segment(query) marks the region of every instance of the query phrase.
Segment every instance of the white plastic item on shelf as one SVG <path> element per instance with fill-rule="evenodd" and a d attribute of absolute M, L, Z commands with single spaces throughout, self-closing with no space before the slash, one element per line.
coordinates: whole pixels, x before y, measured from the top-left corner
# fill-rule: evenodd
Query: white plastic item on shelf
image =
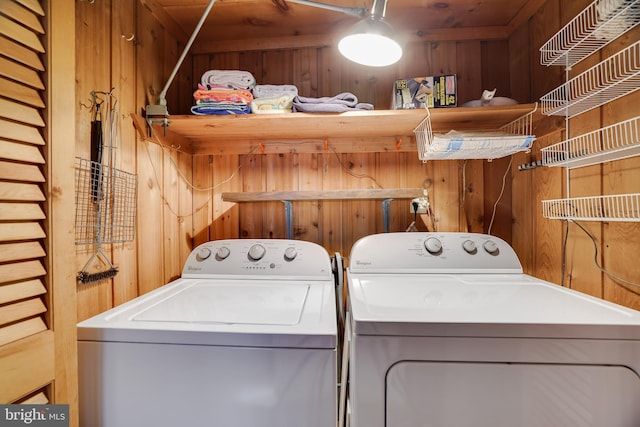
<path fill-rule="evenodd" d="M 542 113 L 546 115 L 562 115 L 570 118 L 626 95 L 640 89 L 640 41 L 638 41 L 573 78 L 541 98 Z"/>
<path fill-rule="evenodd" d="M 630 194 L 626 194 L 559 199 L 555 200 L 542 200 L 543 216 L 550 219 L 580 220 L 589 221 L 634 222 L 640 222 L 640 193 L 634 193 Z"/>
<path fill-rule="evenodd" d="M 542 164 L 546 166 L 562 166 L 570 168 L 574 168 L 626 158 L 640 154 L 640 116 L 638 116 L 561 142 L 542 149 Z"/>
<path fill-rule="evenodd" d="M 597 51 L 622 34 L 640 23 L 640 0 L 595 0 L 578 15 L 559 31 L 540 48 L 542 65 L 557 65 L 570 67 Z"/>
<path fill-rule="evenodd" d="M 537 108 L 537 103 L 532 111 L 513 121 L 495 131 L 461 131 L 452 130 L 445 134 L 433 134 L 430 119 L 430 114 L 428 108 L 426 116 L 414 130 L 418 148 L 418 158 L 424 162 L 431 160 L 476 159 L 486 159 L 490 160 L 507 156 L 519 152 L 529 150 L 536 136 L 532 135 L 532 117 Z"/>

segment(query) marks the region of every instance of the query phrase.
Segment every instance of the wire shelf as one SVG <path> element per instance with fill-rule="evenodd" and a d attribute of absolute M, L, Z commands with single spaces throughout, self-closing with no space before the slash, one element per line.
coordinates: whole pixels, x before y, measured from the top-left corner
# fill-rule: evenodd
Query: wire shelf
<path fill-rule="evenodd" d="M 560 166 L 575 168 L 631 157 L 640 154 L 640 116 L 591 132 L 578 136 L 542 149 L 542 164 L 549 167 Z"/>
<path fill-rule="evenodd" d="M 529 151 L 535 137 L 532 133 L 533 114 L 537 109 L 537 103 L 532 111 L 513 121 L 493 132 L 484 131 L 472 132 L 460 132 L 453 130 L 443 135 L 434 135 L 432 131 L 429 109 L 427 115 L 414 130 L 418 148 L 418 158 L 424 162 L 431 160 L 478 159 L 486 159 L 491 160 L 507 156 L 522 151 Z"/>
<path fill-rule="evenodd" d="M 626 222 L 640 222 L 640 193 L 627 194 L 560 199 L 542 201 L 543 214 L 544 218 L 555 219 L 597 221 Z"/>
<path fill-rule="evenodd" d="M 542 113 L 546 115 L 562 115 L 570 118 L 633 92 L 640 88 L 640 40 L 565 83 L 561 86 L 545 95 L 541 98 L 542 108 Z"/>
<path fill-rule="evenodd" d="M 640 0 L 595 0 L 540 48 L 541 58 L 541 64 L 546 66 L 557 65 L 570 67 L 581 61 L 624 33 L 640 23 Z"/>
<path fill-rule="evenodd" d="M 99 163 L 76 157 L 76 198 L 75 241 L 76 245 L 93 244 L 97 242 L 106 243 L 120 243 L 134 240 L 135 234 L 137 191 L 137 176 Z"/>

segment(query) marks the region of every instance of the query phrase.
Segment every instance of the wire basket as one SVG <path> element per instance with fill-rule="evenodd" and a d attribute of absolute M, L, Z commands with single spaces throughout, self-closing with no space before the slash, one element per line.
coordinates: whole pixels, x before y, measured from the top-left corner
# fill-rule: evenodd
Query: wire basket
<path fill-rule="evenodd" d="M 136 212 L 137 204 L 137 176 L 96 162 L 81 158 L 76 158 L 76 200 L 75 241 L 76 245 L 99 243 L 118 243 L 132 241 L 135 237 Z"/>
<path fill-rule="evenodd" d="M 604 196 L 592 196 L 588 197 L 547 200 L 542 201 L 543 213 L 543 217 L 551 219 L 575 219 L 591 221 L 640 222 L 640 193 L 633 194 L 610 195 Z"/>
<path fill-rule="evenodd" d="M 546 115 L 559 115 L 571 118 L 640 89 L 640 40 L 568 81 L 561 86 L 541 97 L 542 113 Z"/>
<path fill-rule="evenodd" d="M 574 168 L 635 156 L 640 154 L 640 116 L 605 127 L 552 145 L 541 150 L 543 165 L 548 166 L 562 166 Z"/>
<path fill-rule="evenodd" d="M 570 67 L 581 61 L 633 27 L 640 23 L 640 0 L 595 0 L 540 48 L 541 60 L 541 65 L 557 65 Z"/>
<path fill-rule="evenodd" d="M 418 149 L 418 158 L 424 162 L 431 160 L 476 159 L 486 159 L 490 160 L 507 156 L 522 151 L 528 151 L 536 137 L 532 133 L 532 117 L 537 108 L 537 103 L 532 111 L 494 131 L 460 132 L 453 130 L 443 135 L 434 135 L 432 131 L 429 109 L 427 115 L 414 130 Z"/>

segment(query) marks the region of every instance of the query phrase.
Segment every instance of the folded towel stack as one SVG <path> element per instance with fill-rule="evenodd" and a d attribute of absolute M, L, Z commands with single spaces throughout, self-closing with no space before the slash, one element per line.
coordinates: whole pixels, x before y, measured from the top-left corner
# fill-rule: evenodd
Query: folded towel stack
<path fill-rule="evenodd" d="M 254 100 L 251 104 L 251 112 L 257 114 L 267 114 L 290 113 L 293 111 L 292 107 L 294 98 L 298 95 L 297 87 L 293 85 L 256 85 L 253 89 Z"/>
<path fill-rule="evenodd" d="M 255 78 L 250 72 L 237 70 L 209 70 L 202 75 L 201 82 L 202 86 L 216 85 L 225 86 L 232 89 L 241 89 L 250 90 L 255 86 L 256 82 Z"/>
<path fill-rule="evenodd" d="M 253 97 L 251 90 L 255 85 L 255 79 L 251 73 L 245 71 L 227 70 L 211 70 L 204 73 L 198 88 L 194 93 L 195 105 L 190 109 L 193 114 L 203 115 L 216 114 L 220 115 L 229 114 L 245 114 L 250 113 L 251 109 L 250 107 Z"/>
<path fill-rule="evenodd" d="M 343 112 L 359 110 L 373 110 L 374 108 L 373 104 L 363 103 L 359 103 L 357 98 L 353 93 L 345 92 L 332 97 L 310 98 L 306 97 L 296 96 L 293 101 L 293 109 L 297 112 Z"/>

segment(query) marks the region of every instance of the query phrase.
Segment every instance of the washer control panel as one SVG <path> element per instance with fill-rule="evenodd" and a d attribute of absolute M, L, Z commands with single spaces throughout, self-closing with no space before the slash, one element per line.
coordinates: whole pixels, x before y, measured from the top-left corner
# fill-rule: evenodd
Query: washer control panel
<path fill-rule="evenodd" d="M 196 277 L 231 276 L 245 275 L 252 276 L 276 276 L 286 278 L 306 278 L 331 279 L 331 260 L 326 250 L 319 245 L 310 242 L 294 240 L 274 239 L 232 239 L 207 242 L 196 247 L 189 256 L 183 269 L 182 276 L 192 278 Z"/>
<path fill-rule="evenodd" d="M 349 268 L 353 272 L 386 273 L 418 272 L 425 273 L 492 273 L 497 272 L 522 273 L 522 268 L 515 252 L 504 240 L 491 235 L 472 233 L 443 232 L 438 233 L 408 233 L 386 233 L 367 236 L 357 241 L 351 250 Z"/>

